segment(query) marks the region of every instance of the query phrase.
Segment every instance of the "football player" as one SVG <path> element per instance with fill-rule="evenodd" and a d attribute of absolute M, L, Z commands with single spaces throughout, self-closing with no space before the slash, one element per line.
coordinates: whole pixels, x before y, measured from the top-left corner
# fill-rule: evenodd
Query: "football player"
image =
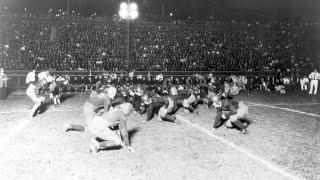
<path fill-rule="evenodd" d="M 220 126 L 224 123 L 225 123 L 228 128 L 232 128 L 234 127 L 240 130 L 243 134 L 247 134 L 247 126 L 246 126 L 241 122 L 243 121 L 250 122 L 247 120 L 248 112 L 248 108 L 241 100 L 240 102 L 227 98 L 222 98 L 219 96 L 215 96 L 212 101 L 213 101 L 213 105 L 217 110 L 217 114 L 213 125 L 213 129 L 214 131 Z"/>
<path fill-rule="evenodd" d="M 127 128 L 127 116 L 132 112 L 133 108 L 130 103 L 122 103 L 119 107 L 104 113 L 101 115 L 96 115 L 87 120 L 88 124 L 88 128 L 90 132 L 96 136 L 96 138 L 91 140 L 90 145 L 90 152 L 93 154 L 97 154 L 99 150 L 108 148 L 113 147 L 126 147 L 130 152 L 134 152 L 134 149 L 130 145 L 129 138 L 129 134 Z M 118 126 L 121 134 L 118 134 L 116 129 L 113 127 Z M 123 142 L 122 140 L 123 137 Z"/>

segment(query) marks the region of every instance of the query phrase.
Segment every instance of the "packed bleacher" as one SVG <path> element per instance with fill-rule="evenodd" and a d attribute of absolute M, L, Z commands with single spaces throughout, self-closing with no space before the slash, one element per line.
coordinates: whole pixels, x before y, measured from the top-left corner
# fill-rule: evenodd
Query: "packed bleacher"
<path fill-rule="evenodd" d="M 311 59 L 315 56 L 313 50 L 319 47 L 319 42 L 312 40 L 312 34 L 319 25 L 315 23 L 307 22 L 297 19 L 265 22 L 253 21 L 211 21 L 194 24 L 186 22 L 164 23 L 149 23 L 133 22 L 130 29 L 130 58 L 129 63 L 126 56 L 126 32 L 127 34 L 126 23 L 118 20 L 103 20 L 71 19 L 2 16 L 0 23 L 0 66 L 7 70 L 29 70 L 33 69 L 42 70 L 49 69 L 59 71 L 89 70 L 96 71 L 129 71 L 133 70 L 142 71 L 241 71 L 246 72 L 255 71 L 274 72 L 279 71 L 284 72 L 295 72 L 302 69 L 308 72 L 313 66 Z"/>

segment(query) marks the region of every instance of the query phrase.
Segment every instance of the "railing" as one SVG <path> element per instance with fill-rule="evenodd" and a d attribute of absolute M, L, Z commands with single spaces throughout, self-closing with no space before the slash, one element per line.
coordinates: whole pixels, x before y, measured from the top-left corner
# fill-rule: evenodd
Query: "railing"
<path fill-rule="evenodd" d="M 224 77 L 232 75 L 244 75 L 249 78 L 256 77 L 256 76 L 261 77 L 275 77 L 277 73 L 273 72 L 251 72 L 231 71 L 135 71 L 134 73 L 135 77 L 137 75 L 148 76 L 148 72 L 153 77 L 161 73 L 164 77 L 171 77 L 169 76 L 178 77 L 186 77 L 191 76 L 197 74 L 203 75 L 207 75 L 211 73 L 213 76 Z M 25 89 L 27 86 L 25 82 L 26 77 L 29 71 L 6 71 L 6 73 L 10 79 L 7 84 L 10 89 Z M 59 75 L 82 76 L 94 76 L 106 73 L 117 73 L 118 75 L 123 74 L 124 78 L 128 76 L 128 72 L 124 71 L 119 71 L 115 72 L 109 71 L 58 71 L 53 71 L 49 74 L 55 75 Z"/>

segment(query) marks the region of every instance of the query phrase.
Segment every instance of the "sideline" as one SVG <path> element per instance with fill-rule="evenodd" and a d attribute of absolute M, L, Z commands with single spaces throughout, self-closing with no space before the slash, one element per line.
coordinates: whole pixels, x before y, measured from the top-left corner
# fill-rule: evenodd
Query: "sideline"
<path fill-rule="evenodd" d="M 291 174 L 291 173 L 284 170 L 273 164 L 272 163 L 261 158 L 249 151 L 241 147 L 236 145 L 236 144 L 225 139 L 221 137 L 216 135 L 210 131 L 197 125 L 192 123 L 186 119 L 179 115 L 177 115 L 177 118 L 183 122 L 198 129 L 198 130 L 219 141 L 236 150 L 244 154 L 258 162 L 264 165 L 268 168 L 282 175 L 291 179 L 298 180 L 302 179 L 296 175 Z"/>
<path fill-rule="evenodd" d="M 278 104 L 270 104 L 268 105 L 275 106 L 307 106 L 320 105 L 320 103 L 290 103 L 292 104 L 288 103 L 282 103 Z M 247 102 L 252 104 L 247 106 L 260 106 L 262 105 L 258 105 L 254 103 L 249 102 Z"/>
<path fill-rule="evenodd" d="M 74 109 L 62 110 L 56 109 L 58 110 L 49 110 L 44 112 L 44 113 L 48 113 L 61 112 L 82 112 L 82 110 L 78 109 Z M 0 114 L 7 114 L 22 113 L 29 113 L 30 111 L 30 109 L 21 109 L 17 111 L 4 111 L 0 112 Z"/>
<path fill-rule="evenodd" d="M 307 115 L 320 118 L 320 115 L 311 113 L 309 113 L 301 111 L 288 108 L 278 107 L 277 106 L 264 104 L 254 103 L 247 101 L 248 104 L 249 102 L 249 106 L 251 105 L 255 106 L 259 106 L 272 108 L 282 110 L 293 112 L 305 115 Z"/>

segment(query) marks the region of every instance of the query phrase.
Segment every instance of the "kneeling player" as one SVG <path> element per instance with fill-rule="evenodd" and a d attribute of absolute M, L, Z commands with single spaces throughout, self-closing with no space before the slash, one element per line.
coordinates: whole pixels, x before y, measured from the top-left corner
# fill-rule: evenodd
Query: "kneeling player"
<path fill-rule="evenodd" d="M 87 119 L 88 127 L 89 131 L 97 137 L 91 140 L 90 149 L 90 153 L 96 154 L 99 150 L 109 148 L 122 146 L 120 147 L 127 147 L 129 151 L 134 152 L 130 145 L 129 140 L 129 135 L 126 127 L 127 121 L 127 116 L 132 112 L 133 108 L 130 103 L 124 103 L 119 106 L 119 108 L 116 108 L 107 112 L 105 112 L 101 115 L 96 115 L 91 118 Z M 120 134 L 112 127 L 119 126 Z M 124 140 L 122 142 L 121 136 Z"/>
<path fill-rule="evenodd" d="M 114 99 L 117 91 L 117 89 L 113 87 L 109 87 L 106 91 L 101 91 L 103 92 L 97 91 L 92 91 L 90 95 L 90 97 L 84 105 L 84 112 L 86 119 L 90 119 L 94 117 L 97 114 L 101 114 L 109 111 L 112 106 L 113 109 L 113 104 L 119 105 L 118 104 L 118 102 L 114 103 L 113 102 Z M 85 130 L 85 127 L 81 125 L 73 124 L 65 124 L 63 128 L 65 132 L 70 131 L 80 131 L 80 132 Z"/>
<path fill-rule="evenodd" d="M 248 120 L 246 118 L 248 114 L 248 107 L 241 101 L 239 102 L 234 100 L 226 99 L 221 100 L 219 96 L 215 96 L 213 99 L 213 106 L 217 108 L 217 113 L 213 126 L 213 130 L 215 130 L 221 125 L 225 122 L 227 127 L 229 128 L 233 128 L 234 127 L 240 130 L 243 134 L 247 134 L 246 126 L 241 122 L 242 120 L 247 122 L 248 124 Z M 229 111 L 226 114 L 225 111 Z"/>
<path fill-rule="evenodd" d="M 163 106 L 159 109 L 158 116 L 158 120 L 161 121 L 168 121 L 173 122 L 177 124 L 181 124 L 180 123 L 175 116 L 176 115 L 171 115 L 175 112 L 176 106 L 176 104 L 173 98 L 171 97 L 163 97 Z"/>
<path fill-rule="evenodd" d="M 146 108 L 147 114 L 147 118 L 146 122 L 150 121 L 153 117 L 156 112 L 158 115 L 158 120 L 161 121 L 163 120 L 172 122 L 180 124 L 179 123 L 175 116 L 171 115 L 171 114 L 175 108 L 175 104 L 174 100 L 170 97 L 155 97 L 157 96 L 151 97 L 151 98 L 145 95 L 142 97 L 143 103 L 143 104 L 147 106 Z"/>

